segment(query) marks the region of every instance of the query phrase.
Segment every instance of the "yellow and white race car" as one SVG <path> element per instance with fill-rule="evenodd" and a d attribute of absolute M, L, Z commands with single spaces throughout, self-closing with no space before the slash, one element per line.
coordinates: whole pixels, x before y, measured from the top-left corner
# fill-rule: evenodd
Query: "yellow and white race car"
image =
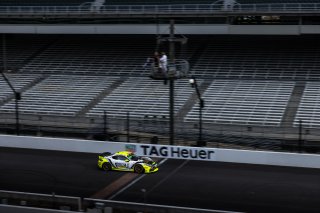
<path fill-rule="evenodd" d="M 150 173 L 157 172 L 158 168 L 157 163 L 150 158 L 148 157 L 141 157 L 136 155 L 132 152 L 126 151 L 121 151 L 113 154 L 108 152 L 103 153 L 98 156 L 98 167 L 103 170 L 106 171 L 116 170 L 121 171 L 126 171 L 135 172 L 140 174 L 145 173 Z"/>

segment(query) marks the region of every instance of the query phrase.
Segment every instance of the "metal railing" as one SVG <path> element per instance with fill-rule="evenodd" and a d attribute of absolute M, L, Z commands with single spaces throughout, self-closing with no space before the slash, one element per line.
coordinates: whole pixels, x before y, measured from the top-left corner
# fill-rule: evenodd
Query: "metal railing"
<path fill-rule="evenodd" d="M 82 200 L 80 197 L 76 197 L 57 195 L 53 193 L 51 194 L 44 194 L 24 192 L 12 191 L 0 190 L 0 198 L 1 204 L 15 206 L 35 207 L 46 209 L 67 209 L 71 211 L 82 211 Z"/>
<path fill-rule="evenodd" d="M 219 210 L 207 209 L 193 208 L 185 207 L 173 206 L 163 205 L 144 203 L 127 202 L 123 201 L 105 200 L 96 199 L 84 198 L 84 206 L 88 206 L 94 209 L 100 209 L 102 210 L 109 207 L 115 210 L 124 210 L 130 212 L 140 212 L 161 213 L 215 213 L 237 213 L 234 211 L 227 211 Z"/>
<path fill-rule="evenodd" d="M 20 207 L 20 209 L 12 210 L 12 208 L 10 212 L 33 212 L 32 209 L 35 212 L 103 212 L 106 208 L 114 210 L 114 212 L 139 212 L 162 213 L 182 213 L 180 212 L 189 213 L 231 213 L 235 211 L 228 211 L 208 209 L 193 208 L 187 207 L 175 206 L 161 205 L 145 203 L 127 202 L 123 201 L 107 200 L 96 199 L 75 197 L 57 195 L 53 194 L 44 194 L 23 192 L 11 191 L 0 190 L 0 211 L 2 210 L 9 209 L 7 207 L 13 206 Z M 41 209 L 46 210 L 46 209 L 51 211 L 38 211 Z M 24 207 L 27 211 L 22 211 Z M 60 211 L 65 210 L 67 211 Z"/>
<path fill-rule="evenodd" d="M 90 14 L 106 14 L 110 15 L 115 14 L 135 14 L 139 15 L 150 14 L 191 14 L 195 13 L 199 14 L 204 13 L 204 14 L 237 13 L 320 13 L 320 3 L 273 3 L 271 4 L 236 4 L 231 7 L 226 8 L 221 4 L 183 4 L 161 5 L 108 5 L 97 7 L 89 5 L 71 6 L 0 6 L 0 15 L 15 15 L 19 14 L 36 15 L 65 15 L 67 14 L 71 15 Z"/>
<path fill-rule="evenodd" d="M 140 143 L 151 143 L 168 144 L 169 120 L 165 118 L 154 115 L 139 119 L 133 118 L 121 118 L 108 115 L 105 121 L 100 117 L 74 117 L 25 115 L 21 114 L 21 135 L 26 135 L 72 137 L 89 138 L 98 140 L 127 141 Z M 203 140 L 207 142 L 207 147 L 224 147 L 242 149 L 269 150 L 278 151 L 296 151 L 300 146 L 308 152 L 316 153 L 320 153 L 320 146 L 318 142 L 320 134 L 318 129 L 313 129 L 306 126 L 297 127 L 287 126 L 289 127 L 249 125 L 238 125 L 213 123 L 203 122 Z M 175 124 L 175 145 L 194 145 L 198 138 L 198 134 L 199 130 L 198 121 L 187 122 L 177 118 Z M 0 133 L 14 134 L 15 125 L 14 114 L 0 114 Z M 153 141 L 156 136 L 157 140 Z"/>

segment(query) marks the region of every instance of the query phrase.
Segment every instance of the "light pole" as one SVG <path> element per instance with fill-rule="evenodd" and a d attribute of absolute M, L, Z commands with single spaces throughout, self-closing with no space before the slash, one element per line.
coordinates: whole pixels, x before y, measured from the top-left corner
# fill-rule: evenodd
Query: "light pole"
<path fill-rule="evenodd" d="M 17 101 L 21 100 L 21 93 L 17 92 L 9 80 L 4 73 L 5 72 L 7 71 L 7 66 L 6 49 L 6 38 L 4 33 L 2 38 L 3 42 L 3 70 L 1 73 L 1 74 L 5 81 L 8 85 L 14 94 L 15 100 L 15 105 L 16 123 L 16 135 L 20 135 L 20 131 L 19 114 L 19 102 Z"/>
<path fill-rule="evenodd" d="M 196 78 L 193 75 L 192 77 L 189 81 L 189 82 L 191 85 L 191 87 L 195 88 L 197 95 L 197 96 L 199 100 L 199 133 L 198 137 L 197 146 L 206 146 L 206 142 L 203 140 L 202 135 L 202 110 L 204 107 L 204 101 L 201 96 L 198 86 Z"/>
<path fill-rule="evenodd" d="M 170 32 L 169 36 L 165 37 L 157 37 L 157 43 L 159 44 L 162 42 L 169 42 L 169 62 L 168 66 L 167 75 L 163 75 L 163 73 L 159 75 L 159 71 L 158 67 L 152 66 L 151 73 L 151 78 L 158 80 L 164 80 L 165 84 L 168 80 L 169 82 L 169 134 L 170 138 L 169 139 L 170 145 L 174 145 L 175 133 L 175 122 L 174 118 L 175 100 L 175 96 L 174 98 L 175 93 L 174 88 L 175 90 L 175 80 L 185 77 L 189 70 L 189 63 L 185 60 L 179 60 L 179 63 L 175 58 L 175 42 L 179 42 L 184 45 L 187 41 L 187 37 L 180 37 L 182 38 L 175 37 L 174 26 L 174 21 L 172 18 L 170 21 Z"/>
<path fill-rule="evenodd" d="M 174 78 L 174 73 L 172 76 L 172 72 L 169 67 L 168 77 L 169 75 L 169 104 L 170 102 L 169 106 L 170 128 L 170 145 L 174 145 L 174 134 L 175 136 L 174 127 L 174 83 L 175 79 Z M 175 59 L 174 56 L 175 52 L 174 33 L 174 20 L 170 20 L 170 25 L 169 50 L 169 55 L 170 63 L 174 64 Z"/>

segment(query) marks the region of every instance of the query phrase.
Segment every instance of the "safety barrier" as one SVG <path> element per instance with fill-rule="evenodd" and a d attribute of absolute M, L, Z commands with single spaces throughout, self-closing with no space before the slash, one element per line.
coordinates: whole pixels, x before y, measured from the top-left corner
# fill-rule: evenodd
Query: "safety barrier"
<path fill-rule="evenodd" d="M 99 141 L 80 140 L 72 139 L 60 139 L 56 138 L 34 137 L 1 135 L 0 136 L 0 146 L 5 147 L 20 148 L 37 149 L 62 151 L 94 153 L 109 152 L 114 152 L 122 150 L 127 150 L 135 152 L 138 155 L 150 156 L 164 158 L 211 161 L 239 163 L 282 166 L 313 168 L 320 168 L 320 155 L 310 154 L 276 152 L 241 150 L 199 147 L 179 146 L 159 145 L 151 144 L 129 143 L 121 142 Z"/>
<path fill-rule="evenodd" d="M 44 194 L 23 192 L 11 191 L 0 190 L 0 212 L 43 212 L 43 213 L 48 212 L 59 212 L 63 213 L 67 212 L 82 211 L 82 199 L 79 197 L 64 196 L 53 194 Z M 56 211 L 52 210 L 56 208 Z"/>

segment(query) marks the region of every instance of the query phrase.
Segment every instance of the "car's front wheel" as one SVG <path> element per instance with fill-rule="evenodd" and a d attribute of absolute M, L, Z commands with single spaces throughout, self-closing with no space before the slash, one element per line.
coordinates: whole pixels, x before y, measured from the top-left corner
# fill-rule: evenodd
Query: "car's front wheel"
<path fill-rule="evenodd" d="M 138 164 L 137 163 L 134 167 L 134 171 L 139 174 L 140 174 L 144 173 L 144 169 L 142 165 Z"/>
<path fill-rule="evenodd" d="M 112 167 L 110 163 L 108 162 L 106 162 L 102 164 L 102 168 L 104 171 L 108 171 L 112 170 Z"/>

